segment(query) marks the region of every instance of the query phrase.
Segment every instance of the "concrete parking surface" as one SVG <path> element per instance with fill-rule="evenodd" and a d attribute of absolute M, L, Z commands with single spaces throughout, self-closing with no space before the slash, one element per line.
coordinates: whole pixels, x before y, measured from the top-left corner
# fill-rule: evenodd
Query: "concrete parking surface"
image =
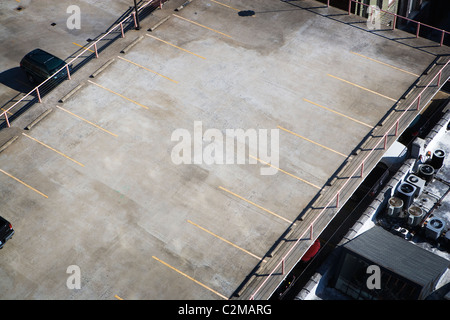
<path fill-rule="evenodd" d="M 28 121 L 18 120 L 1 134 L 17 135 L 18 139 L 0 154 L 0 183 L 1 215 L 12 222 L 17 233 L 0 252 L 0 299 L 229 299 L 238 288 L 279 238 L 293 224 L 302 223 L 298 217 L 352 152 L 435 59 L 435 54 L 366 31 L 361 28 L 281 1 L 195 0 L 182 10 L 174 11 L 183 1 L 171 0 L 151 16 L 142 21 L 142 30 L 129 32 L 100 55 L 96 65 L 115 59 L 98 77 L 88 77 L 96 69 L 90 64 L 52 93 L 36 108 L 53 110 L 49 115 L 30 130 L 23 130 Z M 174 164 L 171 155 L 177 143 L 171 139 L 174 130 L 185 129 L 193 135 L 195 123 L 201 122 L 203 131 L 216 128 L 226 137 L 226 129 L 277 129 L 279 133 L 279 162 L 277 166 L 249 156 L 245 164 Z M 119 1 L 114 8 L 85 0 L 81 13 L 99 10 L 101 19 L 83 15 L 89 31 L 102 32 L 128 8 L 128 1 Z M 25 46 L 25 40 L 12 34 L 5 24 L 0 37 L 6 41 L 13 39 L 24 52 L 37 46 L 55 48 L 64 57 L 71 52 L 69 44 L 89 35 L 84 29 L 73 35 L 62 28 L 60 38 Z M 67 267 L 78 265 L 81 272 L 81 289 L 69 289 Z M 82 82 L 83 87 L 64 103 L 58 102 L 74 85 Z M 13 68 L 15 56 L 2 58 L 2 69 Z M 36 19 L 41 19 L 49 5 L 36 5 Z M 126 44 L 140 36 L 141 40 L 125 53 L 120 53 Z M 54 21 L 62 25 L 66 11 L 58 9 Z M 166 16 L 171 17 L 154 31 L 146 30 Z M 275 175 L 261 175 L 260 168 L 274 167 Z M 239 16 L 240 10 L 254 10 L 255 16 Z M 17 3 L 8 0 L 4 10 L 13 10 Z M 58 1 L 58 8 L 68 7 L 70 1 Z M 428 41 L 416 38 L 418 47 Z M 331 8 L 322 10 L 332 13 L 341 11 Z M 302 1 L 298 4 L 318 4 L 313 1 Z"/>

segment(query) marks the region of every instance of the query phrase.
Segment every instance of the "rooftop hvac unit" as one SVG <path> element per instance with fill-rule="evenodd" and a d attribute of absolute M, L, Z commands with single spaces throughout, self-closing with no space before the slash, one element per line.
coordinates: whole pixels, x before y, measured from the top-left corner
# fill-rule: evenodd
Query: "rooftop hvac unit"
<path fill-rule="evenodd" d="M 416 194 L 416 187 L 408 183 L 404 182 L 402 183 L 401 183 L 397 191 L 397 195 L 402 201 L 403 199 L 404 206 L 403 206 L 406 210 L 411 205 L 414 199 L 414 195 Z"/>
<path fill-rule="evenodd" d="M 403 200 L 398 197 L 391 197 L 388 201 L 388 206 L 387 215 L 393 218 L 397 218 L 399 215 L 403 207 L 404 202 L 403 201 Z"/>
<path fill-rule="evenodd" d="M 424 216 L 424 212 L 420 207 L 416 206 L 410 206 L 408 210 L 407 223 L 412 227 L 418 226 L 421 222 Z"/>
<path fill-rule="evenodd" d="M 423 190 L 425 186 L 425 180 L 421 178 L 416 175 L 412 174 L 411 174 L 406 178 L 405 182 L 406 182 L 416 187 L 416 192 L 414 196 L 417 197 L 421 195 Z"/>
<path fill-rule="evenodd" d="M 439 170 L 443 165 L 445 156 L 445 151 L 441 149 L 436 149 L 433 153 L 430 163 L 430 164 L 435 170 Z"/>
<path fill-rule="evenodd" d="M 425 229 L 425 236 L 434 240 L 437 240 L 441 235 L 445 228 L 445 221 L 437 217 L 432 217 L 428 222 Z"/>
<path fill-rule="evenodd" d="M 433 176 L 435 172 L 434 168 L 431 165 L 427 164 L 421 164 L 418 169 L 418 176 L 422 178 L 428 183 L 433 179 Z"/>

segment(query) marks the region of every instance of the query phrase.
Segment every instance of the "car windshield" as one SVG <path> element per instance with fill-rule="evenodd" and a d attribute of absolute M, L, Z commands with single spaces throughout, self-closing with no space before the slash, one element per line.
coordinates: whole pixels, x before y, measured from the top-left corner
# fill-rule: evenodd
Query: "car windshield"
<path fill-rule="evenodd" d="M 50 74 L 53 74 L 60 69 L 65 65 L 64 61 L 54 57 L 52 57 L 49 59 L 44 63 L 47 69 L 48 71 L 49 69 Z"/>

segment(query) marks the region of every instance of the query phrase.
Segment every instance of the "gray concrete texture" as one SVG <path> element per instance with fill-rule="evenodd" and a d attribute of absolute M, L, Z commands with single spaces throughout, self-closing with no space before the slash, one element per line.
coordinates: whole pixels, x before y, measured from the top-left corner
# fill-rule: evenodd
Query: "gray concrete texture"
<path fill-rule="evenodd" d="M 0 180 L 1 214 L 13 223 L 16 234 L 0 252 L 0 299 L 229 299 L 279 238 L 296 220 L 343 162 L 436 57 L 429 50 L 444 51 L 449 48 L 414 48 L 430 43 L 423 39 L 405 44 L 323 15 L 343 12 L 330 8 L 315 12 L 279 1 L 257 0 L 251 2 L 196 0 L 177 13 L 173 10 L 185 1 L 170 1 L 143 22 L 140 31 L 130 31 L 68 81 L 64 83 L 27 113 L 37 115 L 47 108 L 54 110 L 30 130 L 23 130 L 30 118 L 19 118 L 2 135 L 18 135 L 18 139 L 0 154 L 1 168 Z M 260 175 L 262 163 L 234 165 L 204 164 L 174 165 L 170 154 L 176 143 L 170 139 L 175 129 L 187 129 L 192 135 L 195 121 L 201 121 L 204 129 L 215 128 L 225 133 L 225 129 L 280 129 L 279 171 L 274 175 Z M 25 52 L 37 46 L 57 48 L 62 56 L 75 41 L 62 31 L 61 38 L 26 44 L 3 25 L 2 40 L 14 39 Z M 84 2 L 81 10 L 100 12 L 104 19 L 87 26 L 94 31 L 113 21 L 126 2 L 122 1 L 113 7 Z M 71 265 L 79 265 L 81 272 L 81 289 L 68 289 L 66 269 Z M 81 82 L 84 86 L 63 104 L 57 101 Z M 88 78 L 97 68 L 114 57 L 114 62 L 97 77 Z M 45 5 L 31 3 L 37 15 L 44 16 L 51 10 Z M 150 33 L 147 29 L 169 14 L 170 19 Z M 144 37 L 124 54 L 119 52 L 139 36 Z M 254 17 L 239 17 L 238 10 L 255 10 Z M 4 68 L 14 67 L 12 56 L 1 60 Z M 60 23 L 67 15 L 63 12 L 54 14 Z M 13 10 L 14 1 L 9 1 L 6 10 Z M 317 6 L 313 1 L 296 2 Z M 81 37 L 86 39 L 87 31 L 80 31 Z"/>

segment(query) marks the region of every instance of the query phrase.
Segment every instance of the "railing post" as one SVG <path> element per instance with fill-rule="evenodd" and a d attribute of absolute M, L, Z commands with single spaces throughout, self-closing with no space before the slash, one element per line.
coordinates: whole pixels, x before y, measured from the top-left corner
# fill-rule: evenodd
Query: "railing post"
<path fill-rule="evenodd" d="M 330 5 L 330 0 L 327 0 L 327 7 L 331 6 Z"/>
<path fill-rule="evenodd" d="M 137 23 L 136 14 L 135 12 L 132 12 L 134 23 L 135 29 L 139 28 L 138 27 Z"/>
<path fill-rule="evenodd" d="M 7 114 L 6 110 L 4 114 L 5 115 L 5 119 L 7 123 L 7 126 L 10 127 L 10 124 Z"/>
<path fill-rule="evenodd" d="M 421 95 L 420 93 L 417 99 L 417 110 L 421 109 L 420 108 L 420 103 Z"/>
<path fill-rule="evenodd" d="M 337 192 L 336 197 L 336 208 L 339 208 L 339 192 Z"/>
<path fill-rule="evenodd" d="M 162 0 L 160 0 L 159 8 L 162 9 Z"/>
<path fill-rule="evenodd" d="M 98 55 L 97 45 L 98 44 L 94 43 L 94 46 L 96 58 L 100 57 Z"/>
<path fill-rule="evenodd" d="M 71 77 L 68 65 L 66 65 L 67 74 L 68 76 L 68 80 L 71 80 Z"/>
<path fill-rule="evenodd" d="M 445 30 L 442 30 L 441 41 L 440 42 L 440 46 L 443 46 L 444 38 L 445 34 Z"/>
<path fill-rule="evenodd" d="M 364 162 L 362 162 L 361 165 L 361 175 L 360 173 L 361 178 L 363 178 L 364 170 Z"/>
<path fill-rule="evenodd" d="M 416 38 L 420 37 L 419 36 L 420 29 L 421 23 L 420 22 L 417 23 Z"/>
<path fill-rule="evenodd" d="M 398 119 L 396 122 L 395 132 L 395 136 L 397 136 L 398 135 L 399 121 Z"/>
<path fill-rule="evenodd" d="M 286 274 L 285 273 L 285 259 L 283 259 L 282 262 L 282 275 Z"/>
<path fill-rule="evenodd" d="M 125 37 L 124 32 L 123 24 L 124 23 L 120 22 L 121 33 L 121 37 L 124 38 Z"/>
<path fill-rule="evenodd" d="M 395 30 L 396 29 L 397 15 L 396 13 L 394 16 L 393 25 L 392 31 L 393 30 Z"/>
<path fill-rule="evenodd" d="M 388 138 L 387 132 L 384 137 L 384 150 L 386 150 L 387 144 L 387 136 Z"/>
<path fill-rule="evenodd" d="M 352 0 L 349 0 L 348 11 L 348 15 L 352 14 L 351 13 L 351 6 Z"/>
<path fill-rule="evenodd" d="M 438 78 L 437 86 L 439 87 L 440 85 L 442 73 L 442 68 L 439 73 Z"/>
<path fill-rule="evenodd" d="M 313 225 L 311 222 L 310 229 L 310 240 L 314 239 L 313 238 Z"/>
<path fill-rule="evenodd" d="M 36 88 L 36 92 L 38 97 L 39 103 L 42 103 L 41 97 L 39 92 L 39 88 L 37 86 Z"/>

